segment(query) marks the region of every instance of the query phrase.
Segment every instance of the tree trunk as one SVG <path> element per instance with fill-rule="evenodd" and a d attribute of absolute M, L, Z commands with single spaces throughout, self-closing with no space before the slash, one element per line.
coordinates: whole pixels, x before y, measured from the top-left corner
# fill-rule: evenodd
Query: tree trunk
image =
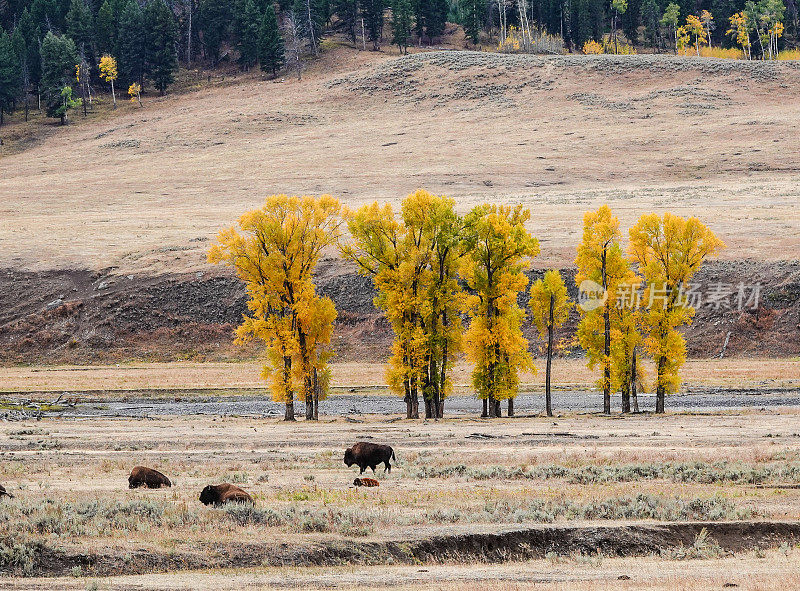
<path fill-rule="evenodd" d="M 514 415 L 514 398 L 509 398 L 508 401 L 508 407 L 507 416 L 509 417 L 513 417 Z"/>
<path fill-rule="evenodd" d="M 604 414 L 611 414 L 611 372 L 610 349 L 611 345 L 609 301 L 607 298 L 604 307 L 604 396 L 603 400 L 604 406 Z M 606 272 L 606 260 L 607 250 L 604 250 L 602 257 L 602 271 L 603 289 L 607 295 L 608 283 Z"/>
<path fill-rule="evenodd" d="M 404 382 L 405 395 L 404 400 L 406 404 L 406 411 L 408 419 L 412 418 L 412 402 L 410 388 L 410 384 L 408 379 L 405 379 Z"/>
<path fill-rule="evenodd" d="M 551 294 L 550 301 L 549 315 L 548 334 L 547 360 L 546 363 L 546 390 L 545 394 L 546 402 L 546 414 L 549 418 L 553 416 L 551 398 L 551 363 L 552 357 L 554 312 L 555 295 Z"/>
<path fill-rule="evenodd" d="M 487 418 L 489 417 L 488 406 L 488 399 L 484 398 L 482 401 L 482 412 L 481 417 L 483 418 Z"/>
<path fill-rule="evenodd" d="M 660 414 L 665 412 L 665 387 L 663 386 L 662 379 L 664 368 L 666 364 L 666 358 L 663 356 L 659 356 L 657 363 L 657 377 L 656 400 L 656 407 L 655 412 Z"/>
<path fill-rule="evenodd" d="M 632 354 L 631 381 L 631 395 L 633 406 L 633 413 L 640 413 L 638 402 L 637 391 L 637 358 L 636 347 L 634 347 Z"/>
<path fill-rule="evenodd" d="M 621 389 L 622 407 L 622 413 L 626 414 L 631 412 L 630 387 L 630 382 L 626 386 Z"/>
<path fill-rule="evenodd" d="M 319 408 L 320 390 L 321 390 L 319 382 L 317 368 L 315 367 L 313 371 L 313 382 L 314 386 L 313 405 L 313 419 L 318 421 L 319 417 Z"/>
<path fill-rule="evenodd" d="M 433 409 L 433 400 L 429 399 L 426 396 L 425 401 L 425 418 L 428 419 L 434 418 Z"/>
<path fill-rule="evenodd" d="M 501 402 L 500 400 L 496 400 L 494 401 L 495 407 L 495 417 L 498 418 L 502 417 L 501 406 Z"/>
<path fill-rule="evenodd" d="M 289 387 L 291 372 L 291 357 L 284 356 L 284 361 L 283 382 L 286 389 L 285 417 L 284 418 L 285 421 L 295 421 L 294 401 L 294 397 Z"/>
<path fill-rule="evenodd" d="M 419 401 L 416 381 L 416 377 L 412 377 L 410 382 L 411 396 L 411 419 L 419 419 Z"/>
<path fill-rule="evenodd" d="M 445 403 L 443 399 L 439 401 L 437 412 L 437 417 L 439 418 L 443 418 Z"/>

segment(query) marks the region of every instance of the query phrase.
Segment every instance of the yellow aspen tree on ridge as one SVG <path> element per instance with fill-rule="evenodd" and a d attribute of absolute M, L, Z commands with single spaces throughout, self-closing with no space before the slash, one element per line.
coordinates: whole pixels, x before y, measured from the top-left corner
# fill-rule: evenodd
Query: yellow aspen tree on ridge
<path fill-rule="evenodd" d="M 695 312 L 688 304 L 685 297 L 691 279 L 700 268 L 705 259 L 717 254 L 725 245 L 716 235 L 696 218 L 685 219 L 666 212 L 663 217 L 653 214 L 644 215 L 630 231 L 629 256 L 638 264 L 638 271 L 645 280 L 642 320 L 645 335 L 644 346 L 656 363 L 656 413 L 664 413 L 665 394 L 677 392 L 680 382 L 678 372 L 686 357 L 685 339 L 677 328 L 690 322 Z"/>
<path fill-rule="evenodd" d="M 246 285 L 249 313 L 235 333 L 240 344 L 256 338 L 266 345 L 268 361 L 261 374 L 270 383 L 274 401 L 285 403 L 285 420 L 295 420 L 294 401 L 296 396 L 305 401 L 306 419 L 318 419 L 318 402 L 326 396 L 329 379 L 328 361 L 331 355 L 329 347 L 336 313 L 332 300 L 316 295 L 312 275 L 323 250 L 339 240 L 340 204 L 335 198 L 325 195 L 321 197 L 274 195 L 267 198 L 264 207 L 246 213 L 239 219 L 239 229 L 233 228 L 221 231 L 208 254 L 209 261 L 233 266 Z"/>
<path fill-rule="evenodd" d="M 604 414 L 611 414 L 612 370 L 611 345 L 611 310 L 616 305 L 619 288 L 637 282 L 619 242 L 621 237 L 618 220 L 606 204 L 594 212 L 587 212 L 584 216 L 583 241 L 578 247 L 575 263 L 577 267 L 575 282 L 583 296 L 593 296 L 578 303 L 582 318 L 578 326 L 578 340 L 587 353 L 589 369 L 602 366 L 602 375 L 598 384 L 603 390 Z"/>
<path fill-rule="evenodd" d="M 547 338 L 547 350 L 545 390 L 545 404 L 547 416 L 553 417 L 551 395 L 551 370 L 554 330 L 560 326 L 567 320 L 572 304 L 569 300 L 566 286 L 558 270 L 548 270 L 543 277 L 532 284 L 530 291 L 530 299 L 529 303 L 532 321 L 542 338 Z"/>
<path fill-rule="evenodd" d="M 468 357 L 475 365 L 472 377 L 473 386 L 484 403 L 484 416 L 493 417 L 501 416 L 500 400 L 509 400 L 509 414 L 513 416 L 513 400 L 518 391 L 518 370 L 536 371 L 528 349 L 528 341 L 522 336 L 521 325 L 526 312 L 517 304 L 517 295 L 528 285 L 528 279 L 523 272 L 532 257 L 539 255 L 539 243 L 524 227 L 531 213 L 521 206 L 512 207 L 492 205 L 483 205 L 475 208 L 466 216 L 465 223 L 469 234 L 467 252 L 462 263 L 462 275 L 473 292 L 465 298 L 465 309 L 472 319 L 465 336 L 465 349 Z"/>
<path fill-rule="evenodd" d="M 118 76 L 117 62 L 112 56 L 105 54 L 101 59 L 99 63 L 100 78 L 111 84 L 112 97 L 115 110 L 117 106 L 114 87 L 114 83 Z"/>

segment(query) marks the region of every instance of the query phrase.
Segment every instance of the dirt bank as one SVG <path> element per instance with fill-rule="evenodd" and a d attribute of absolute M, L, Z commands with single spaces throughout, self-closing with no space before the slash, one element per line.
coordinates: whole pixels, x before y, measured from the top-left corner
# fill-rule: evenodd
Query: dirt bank
<path fill-rule="evenodd" d="M 252 357 L 257 350 L 232 346 L 232 331 L 246 310 L 244 289 L 236 277 L 205 272 L 156 275 L 121 275 L 108 271 L 69 270 L 41 272 L 24 272 L 7 269 L 0 276 L 0 362 L 89 363 L 135 359 L 160 360 L 192 359 L 203 360 L 223 360 Z M 719 261 L 707 264 L 696 279 L 706 294 L 720 284 L 733 289 L 728 307 L 700 306 L 692 326 L 685 331 L 690 355 L 698 357 L 719 356 L 724 347 L 725 355 L 791 356 L 800 353 L 800 262 Z M 334 299 L 339 315 L 334 340 L 338 360 L 385 361 L 392 337 L 388 323 L 373 304 L 374 290 L 369 279 L 359 276 L 342 261 L 328 258 L 319 268 L 318 283 L 320 292 Z M 737 310 L 736 285 L 762 284 L 758 309 Z M 578 316 L 574 310 L 560 336 L 572 335 Z M 531 327 L 526 328 L 533 349 L 537 344 Z M 532 270 L 531 277 L 539 276 L 542 270 Z M 573 276 L 574 271 L 567 269 L 564 275 Z M 578 295 L 573 285 L 572 296 Z"/>
<path fill-rule="evenodd" d="M 344 540 L 326 540 L 311 544 L 216 544 L 200 548 L 193 552 L 177 550 L 166 552 L 152 549 L 121 552 L 113 551 L 79 553 L 36 544 L 30 574 L 34 576 L 68 576 L 78 566 L 84 575 L 101 576 L 162 572 L 186 569 L 243 568 L 261 566 L 313 566 L 404 564 L 428 564 L 469 562 L 496 563 L 544 558 L 548 555 L 572 555 L 637 556 L 650 555 L 676 548 L 692 546 L 702 530 L 706 530 L 710 543 L 716 542 L 724 552 L 738 552 L 759 548 L 775 547 L 786 541 L 793 542 L 800 538 L 800 522 L 724 522 L 641 525 L 583 526 L 522 528 L 496 532 L 464 533 L 448 533 L 420 539 L 368 541 Z M 15 569 L 2 565 L 10 573 Z"/>

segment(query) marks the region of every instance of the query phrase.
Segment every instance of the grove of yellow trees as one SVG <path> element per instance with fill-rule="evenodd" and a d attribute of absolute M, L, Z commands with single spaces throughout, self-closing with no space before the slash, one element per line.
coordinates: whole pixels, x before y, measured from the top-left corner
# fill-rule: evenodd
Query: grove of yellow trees
<path fill-rule="evenodd" d="M 456 212 L 454 199 L 420 190 L 406 197 L 397 213 L 391 205 L 367 204 L 352 212 L 327 194 L 322 197 L 271 195 L 261 208 L 243 214 L 237 228 L 224 229 L 208 253 L 209 261 L 233 266 L 247 288 L 249 312 L 236 332 L 238 343 L 256 339 L 264 344 L 267 362 L 262 374 L 270 384 L 274 400 L 285 403 L 285 420 L 294 420 L 295 399 L 305 402 L 306 419 L 317 419 L 319 400 L 326 396 L 330 377 L 331 340 L 337 313 L 331 299 L 317 295 L 312 274 L 325 248 L 334 247 L 364 275 L 371 278 L 377 291 L 375 305 L 385 313 L 395 336 L 386 375 L 390 388 L 405 399 L 407 418 L 419 418 L 422 403 L 426 418 L 443 418 L 446 397 L 452 392 L 452 367 L 462 352 L 473 365 L 472 387 L 483 404 L 483 417 L 501 417 L 501 401 L 508 401 L 508 416 L 513 416 L 520 371 L 536 372 L 523 327 L 528 319 L 546 342 L 546 414 L 552 417 L 551 372 L 555 332 L 567 319 L 573 305 L 560 272 L 551 269 L 530 287 L 528 310 L 519 301 L 529 282 L 526 271 L 541 249 L 527 228 L 531 213 L 522 206 L 479 205 L 463 216 Z M 585 351 L 589 368 L 600 368 L 604 413 L 611 413 L 611 392 L 620 391 L 623 413 L 638 411 L 637 391 L 644 385 L 640 349 L 655 361 L 656 412 L 664 412 L 665 395 L 679 388 L 679 369 L 685 359 L 685 341 L 678 329 L 691 321 L 694 311 L 682 296 L 703 262 L 725 245 L 696 218 L 684 219 L 671 214 L 646 214 L 630 229 L 628 248 L 623 246 L 619 221 L 605 205 L 584 215 L 583 239 L 577 248 L 575 284 L 580 294 L 577 340 Z M 344 238 L 339 228 L 345 223 L 350 235 Z"/>

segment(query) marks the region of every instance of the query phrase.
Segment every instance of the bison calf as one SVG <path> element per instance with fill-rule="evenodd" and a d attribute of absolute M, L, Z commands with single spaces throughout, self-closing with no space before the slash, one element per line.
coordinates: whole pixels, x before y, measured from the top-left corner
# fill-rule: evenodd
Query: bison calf
<path fill-rule="evenodd" d="M 383 445 L 366 442 L 358 442 L 351 447 L 346 449 L 344 457 L 344 463 L 349 467 L 355 464 L 359 466 L 361 475 L 365 471 L 367 467 L 370 467 L 374 473 L 378 464 L 384 463 L 386 472 L 391 472 L 391 467 L 390 460 L 396 460 L 392 447 L 387 445 Z"/>
<path fill-rule="evenodd" d="M 371 478 L 363 477 L 365 478 L 355 478 L 354 483 L 353 481 L 354 486 L 358 487 L 362 486 L 367 487 L 376 487 L 380 485 L 379 481 Z"/>
<path fill-rule="evenodd" d="M 0 499 L 4 496 L 8 496 L 10 498 L 14 498 L 14 495 L 6 491 L 6 490 L 1 484 L 0 486 Z"/>
<path fill-rule="evenodd" d="M 130 489 L 145 486 L 152 489 L 159 488 L 163 486 L 167 487 L 171 487 L 172 483 L 165 475 L 153 469 L 142 466 L 135 466 L 132 470 L 128 480 Z"/>
<path fill-rule="evenodd" d="M 252 497 L 244 490 L 234 485 L 227 483 L 216 485 L 209 485 L 204 488 L 200 494 L 199 499 L 204 505 L 218 505 L 231 502 L 246 503 L 254 504 Z"/>

